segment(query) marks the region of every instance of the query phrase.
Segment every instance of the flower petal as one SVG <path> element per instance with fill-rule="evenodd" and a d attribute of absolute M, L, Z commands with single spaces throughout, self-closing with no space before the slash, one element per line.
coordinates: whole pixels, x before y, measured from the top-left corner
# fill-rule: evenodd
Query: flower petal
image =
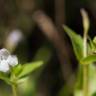
<path fill-rule="evenodd" d="M 8 72 L 9 70 L 9 66 L 7 62 L 5 61 L 7 60 L 2 60 L 0 64 L 0 71 L 3 72 Z"/>
<path fill-rule="evenodd" d="M 8 55 L 7 61 L 9 65 L 13 67 L 17 65 L 18 64 L 18 60 L 16 56 L 12 55 L 10 55 L 9 57 Z"/>
<path fill-rule="evenodd" d="M 4 48 L 0 50 L 0 60 L 6 60 L 10 54 L 8 50 Z"/>

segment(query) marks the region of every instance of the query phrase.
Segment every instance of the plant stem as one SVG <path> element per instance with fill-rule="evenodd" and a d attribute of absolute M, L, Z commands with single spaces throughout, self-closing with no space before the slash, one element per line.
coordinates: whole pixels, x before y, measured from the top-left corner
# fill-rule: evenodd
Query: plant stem
<path fill-rule="evenodd" d="M 84 96 L 89 96 L 89 86 L 88 73 L 88 67 L 90 66 L 87 65 L 82 66 L 84 67 L 83 70 L 83 77 L 84 75 L 83 80 L 83 88 Z"/>
<path fill-rule="evenodd" d="M 15 83 L 14 85 L 13 83 L 12 88 L 13 96 L 17 96 L 16 87 Z"/>
<path fill-rule="evenodd" d="M 88 79 L 89 75 L 88 77 L 89 73 L 88 75 L 89 65 L 83 65 L 83 96 L 89 96 L 89 81 Z M 87 36 L 86 32 L 84 32 L 84 36 L 83 47 L 84 48 L 83 52 L 83 56 L 86 57 L 87 55 Z"/>
<path fill-rule="evenodd" d="M 12 68 L 11 70 L 12 74 L 11 72 L 12 85 L 10 86 L 12 86 L 12 90 L 13 96 L 17 96 L 17 90 L 16 92 L 17 88 L 17 82 L 15 74 L 12 72 Z"/>

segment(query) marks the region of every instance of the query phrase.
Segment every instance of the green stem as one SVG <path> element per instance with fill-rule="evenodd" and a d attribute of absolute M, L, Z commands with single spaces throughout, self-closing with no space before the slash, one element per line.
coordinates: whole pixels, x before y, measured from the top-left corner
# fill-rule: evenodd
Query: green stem
<path fill-rule="evenodd" d="M 83 96 L 89 96 L 89 82 L 88 78 L 89 76 L 88 75 L 89 65 L 83 65 Z M 87 35 L 85 31 L 84 37 L 83 46 L 84 50 L 83 51 L 83 56 L 86 57 L 87 55 Z"/>
<path fill-rule="evenodd" d="M 14 84 L 13 83 L 12 88 L 13 96 L 17 96 L 16 85 Z"/>
<path fill-rule="evenodd" d="M 83 80 L 83 89 L 84 95 L 82 96 L 89 96 L 89 86 L 88 73 L 88 67 L 90 66 L 87 65 L 82 66 L 84 67 L 83 70 L 83 77 L 84 75 Z"/>
<path fill-rule="evenodd" d="M 11 96 L 17 96 L 17 90 L 16 92 L 17 88 L 17 82 L 15 74 L 14 75 L 12 68 L 11 70 L 11 74 L 12 86 L 11 84 L 12 88 L 12 91 L 13 95 Z"/>

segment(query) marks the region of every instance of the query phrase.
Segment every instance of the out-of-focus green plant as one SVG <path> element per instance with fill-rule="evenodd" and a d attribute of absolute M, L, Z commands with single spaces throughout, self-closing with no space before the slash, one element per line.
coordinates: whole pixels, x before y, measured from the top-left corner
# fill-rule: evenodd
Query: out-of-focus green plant
<path fill-rule="evenodd" d="M 96 49 L 96 39 L 95 37 L 92 41 L 89 35 L 88 37 L 89 24 L 90 25 L 87 13 L 86 12 L 84 9 L 81 9 L 81 13 L 83 21 L 83 37 L 79 35 L 68 27 L 64 25 L 64 29 L 67 34 L 70 38 L 73 46 L 73 49 L 79 63 L 79 68 L 76 85 L 75 87 L 74 94 L 76 96 L 92 96 L 92 95 L 94 96 L 94 93 L 96 93 L 96 86 L 94 89 L 94 87 L 96 84 L 94 81 L 95 79 L 96 81 L 96 76 L 94 75 L 93 75 L 96 70 L 93 64 L 96 60 L 96 53 L 95 55 Z"/>
<path fill-rule="evenodd" d="M 17 90 L 16 92 L 18 84 L 22 83 L 22 80 L 20 79 L 23 79 L 27 77 L 30 73 L 34 71 L 38 68 L 43 64 L 43 61 L 36 61 L 31 63 L 20 65 L 22 64 L 18 64 L 18 60 L 16 56 L 12 55 L 9 54 L 11 53 L 7 52 L 9 51 L 5 49 L 1 49 L 0 52 L 0 79 L 1 79 L 7 83 L 8 84 L 12 86 L 13 95 L 11 96 L 19 96 L 17 94 Z"/>

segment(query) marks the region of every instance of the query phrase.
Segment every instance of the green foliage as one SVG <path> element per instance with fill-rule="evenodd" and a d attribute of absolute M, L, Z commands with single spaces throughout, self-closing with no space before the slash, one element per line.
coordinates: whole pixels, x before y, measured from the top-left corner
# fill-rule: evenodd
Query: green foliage
<path fill-rule="evenodd" d="M 80 63 L 83 64 L 91 64 L 95 62 L 96 62 L 96 54 L 91 54 L 93 55 L 90 55 L 82 59 L 81 59 Z"/>
<path fill-rule="evenodd" d="M 93 41 L 90 37 L 90 35 L 88 38 L 88 32 L 90 24 L 89 20 L 88 15 L 84 9 L 81 9 L 81 13 L 83 21 L 83 29 L 84 35 L 83 33 L 83 38 L 75 32 L 66 26 L 64 24 L 64 29 L 67 34 L 71 40 L 75 55 L 76 55 L 77 59 L 78 60 L 80 64 L 79 63 L 79 67 L 76 85 L 74 92 L 74 96 L 95 96 L 96 94 L 96 73 L 95 75 L 96 71 L 96 66 L 93 65 L 94 62 L 96 62 L 96 37 L 93 38 Z"/>
<path fill-rule="evenodd" d="M 83 38 L 79 35 L 75 33 L 77 32 L 75 32 L 68 27 L 64 25 L 64 29 L 66 33 L 67 33 L 71 40 L 73 47 L 75 55 L 76 55 L 77 59 L 79 62 L 79 64 L 82 57 L 83 59 Z M 82 70 L 82 66 L 80 64 L 79 66 L 77 76 L 76 88 L 81 89 L 82 87 L 82 82 L 83 80 L 82 76 L 83 76 Z"/>
<path fill-rule="evenodd" d="M 29 63 L 23 64 L 17 64 L 17 65 L 13 67 L 14 66 L 9 66 L 10 68 L 11 69 L 7 72 L 0 72 L 0 79 L 4 81 L 8 84 L 12 86 L 14 96 L 17 96 L 16 93 L 17 95 L 16 90 L 16 86 L 19 84 L 23 85 L 22 84 L 22 82 L 25 82 L 27 77 L 31 74 L 30 73 L 34 72 L 35 71 L 41 67 L 43 64 L 48 62 L 52 54 L 50 53 L 52 53 L 49 49 L 44 46 L 40 48 L 37 52 L 33 60 L 34 61 Z M 34 74 L 32 75 L 33 79 L 35 78 Z M 42 70 L 39 70 L 39 75 L 41 71 Z M 31 86 L 30 88 L 32 89 Z M 36 80 L 35 81 L 36 83 Z M 35 88 L 34 89 L 35 91 Z"/>
<path fill-rule="evenodd" d="M 19 66 L 15 66 L 12 71 L 13 71 L 13 73 L 17 76 L 21 73 L 22 69 L 22 65 L 20 64 L 17 65 Z"/>
<path fill-rule="evenodd" d="M 95 39 L 91 40 L 91 39 L 92 38 L 88 37 L 89 42 L 85 42 L 87 43 L 87 52 L 88 52 L 86 57 L 83 56 L 83 47 L 84 49 L 83 44 L 83 38 L 79 35 L 77 34 L 72 30 L 66 26 L 64 26 L 64 29 L 67 34 L 71 40 L 74 51 L 75 54 L 80 64 L 79 65 L 77 77 L 76 87 L 75 87 L 76 89 L 74 91 L 74 96 L 82 96 L 83 94 L 82 86 L 83 80 L 83 65 L 88 65 L 89 63 L 88 72 L 89 72 L 88 75 L 89 75 L 88 78 L 90 86 L 89 85 L 89 89 L 90 93 L 89 91 L 90 96 L 95 96 L 96 89 L 95 85 L 96 87 L 96 77 L 95 72 L 96 74 L 96 67 L 95 69 L 94 65 L 92 65 L 95 61 L 96 63 L 96 52 L 95 54 L 96 50 L 96 46 Z"/>
<path fill-rule="evenodd" d="M 96 35 L 93 39 L 93 42 L 96 46 Z"/>
<path fill-rule="evenodd" d="M 80 60 L 83 56 L 83 40 L 81 36 L 77 34 L 75 33 L 77 32 L 75 32 L 68 27 L 64 25 L 64 29 L 67 34 L 70 38 L 73 46 L 74 52 L 76 56 L 78 61 L 80 61 Z"/>
<path fill-rule="evenodd" d="M 95 93 L 91 96 L 96 96 L 96 91 Z"/>
<path fill-rule="evenodd" d="M 11 82 L 9 78 L 8 79 L 8 75 L 4 74 L 5 73 L 0 72 L 0 79 L 6 82 L 7 84 L 11 84 Z"/>
<path fill-rule="evenodd" d="M 8 73 L 8 74 L 0 72 L 0 79 L 4 80 L 6 83 L 11 85 L 12 84 L 13 84 L 14 80 L 16 84 L 17 81 L 20 81 L 18 80 L 25 76 L 27 76 L 32 72 L 39 68 L 41 65 L 42 67 L 43 61 L 38 61 L 36 62 L 28 63 L 23 65 L 19 65 L 19 63 L 17 66 L 13 68 L 12 67 L 10 72 L 12 73 Z M 15 76 L 15 77 L 14 78 L 14 76 Z"/>
<path fill-rule="evenodd" d="M 22 65 L 22 72 L 21 70 L 20 74 L 17 75 L 19 76 L 16 76 L 20 78 L 25 76 L 29 74 L 34 71 L 42 65 L 44 63 L 41 61 L 36 61 L 38 62 L 33 62 L 29 64 L 26 64 Z"/>

